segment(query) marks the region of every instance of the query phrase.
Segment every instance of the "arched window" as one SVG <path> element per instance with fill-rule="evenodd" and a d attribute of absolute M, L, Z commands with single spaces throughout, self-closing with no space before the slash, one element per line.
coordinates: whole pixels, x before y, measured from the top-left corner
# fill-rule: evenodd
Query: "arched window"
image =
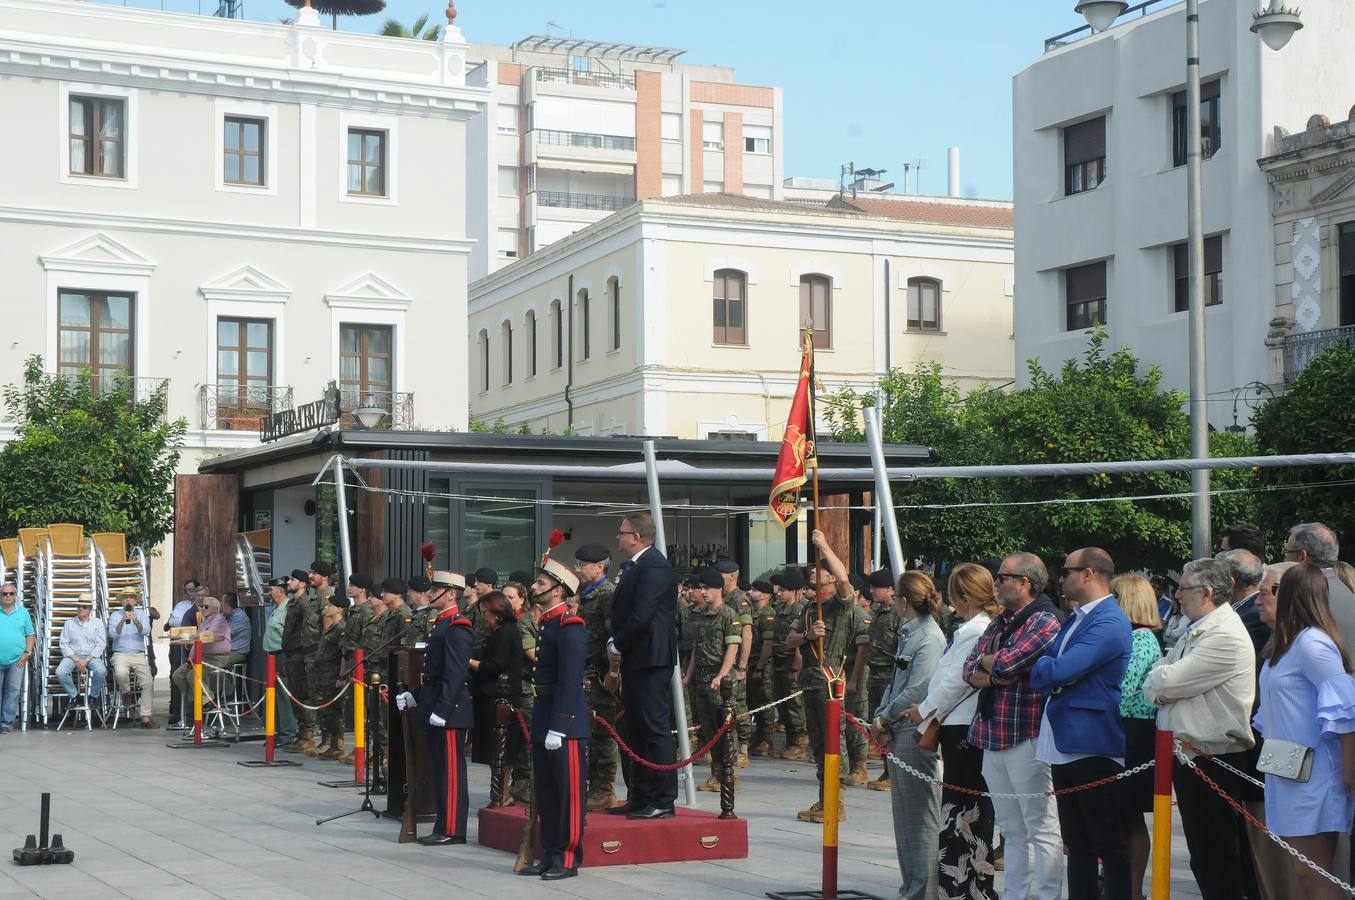
<path fill-rule="evenodd" d="M 537 323 L 535 310 L 531 310 L 526 313 L 525 320 L 527 355 L 527 377 L 534 377 L 537 373 Z"/>
<path fill-rule="evenodd" d="M 489 391 L 490 375 L 489 340 L 487 330 L 481 329 L 478 335 L 480 362 L 480 391 Z"/>
<path fill-rule="evenodd" d="M 503 348 L 503 384 L 508 387 L 513 381 L 513 329 L 510 321 L 506 320 L 501 325 L 501 341 Z"/>
<path fill-rule="evenodd" d="M 586 360 L 591 356 L 591 301 L 588 289 L 580 289 L 577 294 L 579 311 L 581 318 L 581 359 Z"/>
<path fill-rule="evenodd" d="M 937 279 L 922 277 L 908 279 L 907 329 L 918 331 L 941 331 L 941 303 L 942 291 L 941 284 Z"/>
<path fill-rule="evenodd" d="M 746 311 L 746 291 L 747 277 L 744 272 L 731 269 L 723 269 L 715 272 L 713 278 L 713 342 L 717 344 L 747 345 Z"/>
<path fill-rule="evenodd" d="M 800 277 L 800 315 L 802 328 L 813 326 L 813 346 L 817 349 L 828 349 L 832 348 L 831 315 L 831 296 L 832 288 L 830 279 L 823 275 L 811 274 Z"/>
<path fill-rule="evenodd" d="M 565 332 L 561 300 L 556 300 L 551 302 L 550 312 L 554 322 L 555 341 L 553 369 L 563 368 L 564 363 L 564 349 Z"/>
<path fill-rule="evenodd" d="M 610 318 L 611 350 L 619 350 L 621 346 L 621 289 L 619 278 L 614 276 L 608 279 L 608 287 Z"/>

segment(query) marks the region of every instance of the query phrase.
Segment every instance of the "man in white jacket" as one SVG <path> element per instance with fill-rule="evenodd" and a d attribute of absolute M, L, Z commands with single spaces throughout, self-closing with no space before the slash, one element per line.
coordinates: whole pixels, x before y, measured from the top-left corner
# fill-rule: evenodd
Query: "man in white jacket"
<path fill-rule="evenodd" d="M 1174 732 L 1205 773 L 1232 797 L 1242 796 L 1240 780 L 1229 771 L 1196 755 L 1196 749 L 1240 769 L 1246 765 L 1245 751 L 1255 743 L 1249 723 L 1256 689 L 1254 651 L 1245 626 L 1230 604 L 1233 578 L 1225 565 L 1211 558 L 1186 563 L 1177 593 L 1182 610 L 1191 621 L 1188 630 L 1149 674 L 1143 688 L 1144 697 L 1158 707 L 1157 728 Z M 1204 900 L 1234 900 L 1245 896 L 1237 814 L 1198 774 L 1182 764 L 1173 767 L 1173 783 L 1194 874 Z"/>

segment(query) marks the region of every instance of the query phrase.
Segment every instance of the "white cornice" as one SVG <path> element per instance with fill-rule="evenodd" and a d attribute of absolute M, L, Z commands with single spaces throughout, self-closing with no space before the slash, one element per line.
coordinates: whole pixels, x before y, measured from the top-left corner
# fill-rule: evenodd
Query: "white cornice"
<path fill-rule="evenodd" d="M 206 300 L 236 301 L 286 303 L 292 294 L 290 288 L 250 265 L 245 265 L 199 288 L 200 292 Z"/>
<path fill-rule="evenodd" d="M 44 270 L 51 271 L 128 275 L 149 277 L 155 268 L 155 263 L 103 233 L 96 233 L 40 257 Z"/>
<path fill-rule="evenodd" d="M 345 232 L 275 226 L 133 216 L 18 207 L 0 206 L 0 222 L 65 226 L 221 237 L 347 247 L 366 249 L 372 248 L 468 256 L 475 240 L 448 238 L 428 238 L 398 235 Z"/>
<path fill-rule="evenodd" d="M 373 273 L 369 272 L 351 281 L 325 296 L 325 302 L 330 308 L 407 310 L 413 300 L 410 296 L 398 288 Z"/>

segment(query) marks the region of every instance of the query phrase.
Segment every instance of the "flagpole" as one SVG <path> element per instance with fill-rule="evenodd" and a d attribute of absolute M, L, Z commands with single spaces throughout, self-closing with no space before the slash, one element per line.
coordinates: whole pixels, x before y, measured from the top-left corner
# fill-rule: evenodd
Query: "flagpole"
<path fill-rule="evenodd" d="M 813 507 L 813 530 L 820 530 L 820 503 L 815 401 L 815 365 L 812 324 L 806 322 L 807 326 L 803 333 L 804 346 L 809 352 L 810 362 L 808 392 L 808 414 L 806 418 L 806 425 L 813 447 L 812 503 Z M 817 622 L 823 623 L 823 571 L 822 562 L 817 546 L 813 546 L 812 531 L 808 538 L 813 551 L 812 557 L 815 568 L 815 594 Z M 820 668 L 824 667 L 825 662 L 822 634 L 816 638 L 816 647 Z"/>

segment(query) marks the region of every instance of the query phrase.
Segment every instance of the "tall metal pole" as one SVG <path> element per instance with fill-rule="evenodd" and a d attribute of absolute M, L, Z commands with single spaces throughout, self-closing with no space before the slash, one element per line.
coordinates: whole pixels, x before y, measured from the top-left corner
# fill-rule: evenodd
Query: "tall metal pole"
<path fill-rule="evenodd" d="M 880 409 L 867 407 L 863 409 L 868 444 L 875 478 L 876 509 L 883 524 L 884 537 L 890 560 L 890 569 L 896 580 L 905 570 L 897 523 L 883 450 Z"/>
<path fill-rule="evenodd" d="M 656 550 L 666 556 L 666 543 L 654 441 L 646 440 L 643 444 L 643 451 L 646 468 L 651 513 L 656 529 Z M 674 717 L 678 741 L 678 749 L 682 759 L 688 759 L 691 754 L 689 735 L 686 725 L 686 712 L 680 668 L 675 663 L 671 681 L 672 702 L 675 713 Z M 692 767 L 690 763 L 679 770 L 679 778 L 688 807 L 696 805 L 696 795 Z"/>
<path fill-rule="evenodd" d="M 343 576 L 343 583 L 335 588 L 341 592 L 345 590 L 353 572 L 347 512 L 345 483 L 342 457 L 336 454 L 333 460 L 335 492 L 341 555 L 341 569 Z"/>
<path fill-rule="evenodd" d="M 1201 112 L 1201 95 L 1199 45 L 1199 0 L 1186 0 L 1186 65 L 1187 73 L 1186 120 L 1188 232 L 1189 409 L 1192 458 L 1209 458 L 1205 322 Z M 1212 556 L 1210 488 L 1210 473 L 1208 469 L 1196 469 L 1191 474 L 1192 501 L 1191 505 L 1192 557 L 1197 558 Z"/>

